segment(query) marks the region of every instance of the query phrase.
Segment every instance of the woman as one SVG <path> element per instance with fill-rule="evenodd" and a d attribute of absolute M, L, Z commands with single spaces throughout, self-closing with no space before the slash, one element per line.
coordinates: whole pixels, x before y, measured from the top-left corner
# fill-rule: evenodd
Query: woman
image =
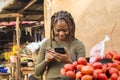
<path fill-rule="evenodd" d="M 75 23 L 73 18 L 70 13 L 69 13 L 66 11 L 58 11 L 56 14 L 55 12 L 51 18 L 51 28 L 50 39 L 46 40 L 42 45 L 40 49 L 39 53 L 35 67 L 35 73 L 37 76 L 42 75 L 46 70 L 45 76 L 45 80 L 71 80 L 70 78 L 64 77 L 60 74 L 60 70 L 63 66 L 64 64 L 68 63 L 72 63 L 72 62 L 77 60 L 80 57 L 84 57 L 86 56 L 85 47 L 83 43 L 77 39 L 75 37 Z M 54 51 L 55 46 L 56 47 L 64 47 L 65 51 L 65 54 L 62 54 Z"/>

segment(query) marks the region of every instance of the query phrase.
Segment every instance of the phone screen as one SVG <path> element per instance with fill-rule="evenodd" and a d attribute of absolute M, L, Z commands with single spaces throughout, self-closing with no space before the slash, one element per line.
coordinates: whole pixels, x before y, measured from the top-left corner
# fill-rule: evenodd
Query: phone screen
<path fill-rule="evenodd" d="M 65 54 L 65 51 L 63 47 L 58 47 L 54 48 L 55 52 L 62 53 L 60 54 Z"/>

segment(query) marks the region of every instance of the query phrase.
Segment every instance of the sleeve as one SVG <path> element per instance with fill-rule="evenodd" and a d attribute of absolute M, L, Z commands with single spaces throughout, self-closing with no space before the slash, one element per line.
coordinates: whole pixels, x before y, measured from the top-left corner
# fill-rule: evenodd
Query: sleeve
<path fill-rule="evenodd" d="M 76 48 L 77 46 L 76 51 L 77 55 L 76 56 L 77 60 L 79 57 L 86 57 L 86 53 L 85 44 L 84 46 L 83 42 L 81 42 L 78 44 L 77 44 Z"/>
<path fill-rule="evenodd" d="M 39 76 L 43 74 L 45 70 L 48 63 L 44 61 L 45 57 L 45 53 L 46 47 L 48 41 L 47 40 L 41 45 L 38 55 L 35 66 L 34 69 L 35 67 L 35 75 Z"/>

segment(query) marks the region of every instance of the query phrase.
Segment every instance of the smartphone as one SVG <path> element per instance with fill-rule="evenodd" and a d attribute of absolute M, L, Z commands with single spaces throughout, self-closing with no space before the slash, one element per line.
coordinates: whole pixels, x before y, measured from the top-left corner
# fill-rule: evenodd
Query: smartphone
<path fill-rule="evenodd" d="M 55 52 L 63 54 L 65 54 L 65 50 L 64 47 L 56 47 L 54 48 Z"/>

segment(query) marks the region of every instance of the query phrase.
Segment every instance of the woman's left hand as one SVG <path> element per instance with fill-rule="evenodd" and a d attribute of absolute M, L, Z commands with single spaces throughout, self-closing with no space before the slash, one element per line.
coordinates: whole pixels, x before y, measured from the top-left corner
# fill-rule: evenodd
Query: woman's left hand
<path fill-rule="evenodd" d="M 64 48 L 66 52 L 67 53 L 63 54 L 55 52 L 54 57 L 58 62 L 71 63 L 72 63 L 72 60 L 70 56 L 69 51 L 65 48 Z"/>

